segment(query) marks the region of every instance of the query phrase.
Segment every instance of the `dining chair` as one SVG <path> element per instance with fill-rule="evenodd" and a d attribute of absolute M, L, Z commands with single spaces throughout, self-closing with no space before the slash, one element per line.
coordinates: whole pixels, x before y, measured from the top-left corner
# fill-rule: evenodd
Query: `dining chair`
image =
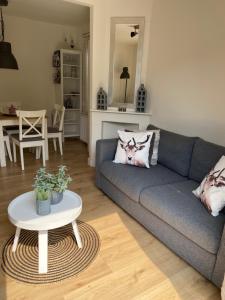
<path fill-rule="evenodd" d="M 6 146 L 6 148 L 9 158 L 12 163 L 13 159 L 12 161 L 12 155 L 10 143 L 9 136 L 8 134 L 4 129 L 3 134 L 3 140 Z"/>
<path fill-rule="evenodd" d="M 14 162 L 16 162 L 16 146 L 19 146 L 20 151 L 21 165 L 23 171 L 24 169 L 24 158 L 23 149 L 26 148 L 38 147 L 42 148 L 43 167 L 45 164 L 45 120 L 46 110 L 34 111 L 27 111 L 17 110 L 17 115 L 19 119 L 19 134 L 12 134 L 11 137 L 13 144 L 13 150 Z"/>
<path fill-rule="evenodd" d="M 51 139 L 53 139 L 54 150 L 57 151 L 57 138 L 59 143 L 60 154 L 63 155 L 63 144 L 62 146 L 63 140 L 63 135 L 64 123 L 65 107 L 62 105 L 55 104 L 54 107 L 53 115 L 53 119 L 52 126 L 50 127 L 48 127 L 47 136 L 48 140 Z M 39 147 L 36 152 L 36 159 L 39 159 L 40 157 L 41 152 L 41 148 Z"/>
<path fill-rule="evenodd" d="M 63 155 L 63 149 L 62 144 L 63 138 L 64 120 L 65 111 L 65 107 L 57 104 L 54 105 L 53 125 L 52 127 L 48 127 L 48 131 L 47 136 L 48 139 L 53 139 L 54 150 L 57 151 L 57 142 L 56 144 L 57 138 L 59 143 L 60 154 Z"/>

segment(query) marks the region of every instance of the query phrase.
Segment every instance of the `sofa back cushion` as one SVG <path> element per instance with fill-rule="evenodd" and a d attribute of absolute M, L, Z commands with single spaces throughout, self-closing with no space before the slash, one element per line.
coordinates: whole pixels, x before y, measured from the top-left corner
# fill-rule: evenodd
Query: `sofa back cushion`
<path fill-rule="evenodd" d="M 223 154 L 224 156 L 225 154 L 225 147 L 214 144 L 203 140 L 204 139 L 198 138 L 194 146 L 193 151 L 190 170 L 189 173 L 189 178 L 196 181 L 201 182 L 205 176 L 206 176 L 219 160 Z"/>
<path fill-rule="evenodd" d="M 174 171 L 183 176 L 188 176 L 193 148 L 196 138 L 190 137 L 185 136 L 164 130 L 160 128 L 160 137 L 158 153 L 158 162 Z M 156 129 L 155 125 L 149 125 L 146 130 Z"/>

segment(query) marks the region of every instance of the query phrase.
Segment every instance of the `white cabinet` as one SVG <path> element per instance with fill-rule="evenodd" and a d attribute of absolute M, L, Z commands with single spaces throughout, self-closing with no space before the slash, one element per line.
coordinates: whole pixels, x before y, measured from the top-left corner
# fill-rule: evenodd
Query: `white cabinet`
<path fill-rule="evenodd" d="M 53 58 L 53 65 L 55 68 L 55 73 L 54 80 L 56 84 L 56 103 L 60 104 L 65 106 L 64 133 L 64 137 L 80 137 L 80 119 L 82 104 L 82 52 L 78 50 L 73 50 L 61 49 L 56 51 L 55 52 Z"/>

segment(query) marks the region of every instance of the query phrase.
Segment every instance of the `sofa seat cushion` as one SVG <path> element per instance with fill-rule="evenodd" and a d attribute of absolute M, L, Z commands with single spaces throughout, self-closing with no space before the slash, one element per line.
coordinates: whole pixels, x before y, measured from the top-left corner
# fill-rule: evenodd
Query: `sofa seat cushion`
<path fill-rule="evenodd" d="M 220 241 L 225 220 L 225 216 L 221 214 L 217 218 L 211 216 L 199 200 L 192 194 L 192 190 L 198 186 L 198 182 L 190 180 L 162 186 L 157 186 L 148 188 L 143 191 L 140 196 L 140 201 L 141 205 L 189 239 L 202 248 L 213 254 L 216 254 L 219 246 Z"/>
<path fill-rule="evenodd" d="M 180 181 L 187 180 L 187 179 L 159 164 L 155 166 L 150 167 L 150 169 L 137 167 L 136 166 L 120 164 L 116 164 L 111 161 L 104 161 L 101 165 L 100 172 L 113 184 L 131 199 L 138 202 L 139 200 L 140 192 L 147 187 L 166 184 Z"/>

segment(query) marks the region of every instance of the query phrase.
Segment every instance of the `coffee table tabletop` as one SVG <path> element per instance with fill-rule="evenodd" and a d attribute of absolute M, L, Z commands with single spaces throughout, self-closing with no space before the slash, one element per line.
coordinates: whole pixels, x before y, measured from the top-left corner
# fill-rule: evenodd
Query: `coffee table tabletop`
<path fill-rule="evenodd" d="M 41 216 L 36 213 L 36 201 L 35 192 L 33 191 L 22 194 L 11 201 L 8 207 L 8 216 L 10 221 L 17 227 L 13 245 L 12 250 L 15 253 L 18 243 L 21 229 L 31 230 L 38 231 L 38 238 L 39 260 L 39 273 L 47 273 L 48 255 L 48 230 L 49 230 L 61 227 L 70 223 L 72 223 L 74 234 L 79 248 L 82 248 L 81 238 L 80 237 L 78 227 L 76 221 L 82 210 L 82 201 L 80 196 L 72 191 L 66 190 L 64 193 L 62 201 L 59 203 L 51 206 L 51 213 L 45 216 Z"/>
<path fill-rule="evenodd" d="M 35 192 L 33 191 L 25 193 L 17 197 L 9 204 L 8 209 L 8 215 L 10 220 L 15 226 L 23 229 L 32 230 L 48 230 L 56 228 L 61 227 L 70 223 L 74 220 L 80 215 L 82 208 L 82 201 L 79 195 L 71 191 L 66 190 L 63 196 L 63 200 L 59 203 L 55 205 L 51 205 L 51 213 L 45 216 L 41 216 L 36 213 L 36 203 Z"/>

